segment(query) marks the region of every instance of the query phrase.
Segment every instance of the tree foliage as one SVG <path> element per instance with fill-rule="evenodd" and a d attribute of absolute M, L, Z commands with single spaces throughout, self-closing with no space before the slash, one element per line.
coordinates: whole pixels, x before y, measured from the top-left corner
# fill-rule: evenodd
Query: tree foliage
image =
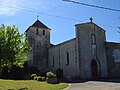
<path fill-rule="evenodd" d="M 0 67 L 12 65 L 14 64 L 22 66 L 21 65 L 26 59 L 27 61 L 29 51 L 30 49 L 28 47 L 28 42 L 26 38 L 25 33 L 23 34 L 19 34 L 21 33 L 17 30 L 19 29 L 14 26 L 5 26 L 3 23 L 0 28 Z"/>

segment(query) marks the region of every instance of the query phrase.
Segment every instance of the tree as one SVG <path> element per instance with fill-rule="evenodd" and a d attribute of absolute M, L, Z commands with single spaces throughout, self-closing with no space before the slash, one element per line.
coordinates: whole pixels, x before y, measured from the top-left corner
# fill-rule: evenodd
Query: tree
<path fill-rule="evenodd" d="M 10 27 L 12 26 L 5 26 L 3 23 L 0 28 L 0 68 L 6 66 L 10 66 L 14 64 L 14 65 L 18 65 L 21 66 L 24 61 L 27 60 L 28 56 L 28 54 L 30 50 L 28 47 L 28 42 L 26 38 L 25 33 L 23 34 L 19 34 L 21 33 L 17 30 L 19 29 L 14 26 Z"/>

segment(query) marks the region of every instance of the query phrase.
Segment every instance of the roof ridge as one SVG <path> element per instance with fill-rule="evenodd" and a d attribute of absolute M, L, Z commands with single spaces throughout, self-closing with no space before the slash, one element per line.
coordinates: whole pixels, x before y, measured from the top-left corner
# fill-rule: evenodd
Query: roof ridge
<path fill-rule="evenodd" d="M 32 27 L 44 28 L 49 29 L 48 27 L 39 20 L 36 20 L 36 22 L 32 24 Z"/>

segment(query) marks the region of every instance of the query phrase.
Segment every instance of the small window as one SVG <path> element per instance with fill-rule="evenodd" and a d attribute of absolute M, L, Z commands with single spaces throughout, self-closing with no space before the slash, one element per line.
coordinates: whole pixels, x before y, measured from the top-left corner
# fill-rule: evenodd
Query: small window
<path fill-rule="evenodd" d="M 38 27 L 36 30 L 36 35 L 38 35 Z"/>
<path fill-rule="evenodd" d="M 69 53 L 67 51 L 67 64 L 65 65 L 69 65 Z"/>
<path fill-rule="evenodd" d="M 52 67 L 54 67 L 54 57 L 53 55 L 52 62 Z"/>
<path fill-rule="evenodd" d="M 32 48 L 32 43 L 33 41 L 31 37 L 29 40 L 29 44 Z"/>
<path fill-rule="evenodd" d="M 45 35 L 45 30 L 43 30 L 43 35 Z"/>
<path fill-rule="evenodd" d="M 94 34 L 92 34 L 91 38 L 92 44 L 96 44 L 96 38 Z"/>

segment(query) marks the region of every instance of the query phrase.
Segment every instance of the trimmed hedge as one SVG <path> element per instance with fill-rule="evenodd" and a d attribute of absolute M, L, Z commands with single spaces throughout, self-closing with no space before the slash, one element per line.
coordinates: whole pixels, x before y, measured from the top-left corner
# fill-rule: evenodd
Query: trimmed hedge
<path fill-rule="evenodd" d="M 31 76 L 31 80 L 32 80 L 36 77 L 38 76 L 36 74 L 32 74 Z"/>
<path fill-rule="evenodd" d="M 55 74 L 51 72 L 47 72 L 47 78 L 56 78 L 56 74 Z"/>
<path fill-rule="evenodd" d="M 38 76 L 37 79 L 37 81 L 46 81 L 45 77 Z"/>
<path fill-rule="evenodd" d="M 46 78 L 45 77 L 37 76 L 36 74 L 32 74 L 31 77 L 32 80 L 42 81 L 46 81 Z"/>

